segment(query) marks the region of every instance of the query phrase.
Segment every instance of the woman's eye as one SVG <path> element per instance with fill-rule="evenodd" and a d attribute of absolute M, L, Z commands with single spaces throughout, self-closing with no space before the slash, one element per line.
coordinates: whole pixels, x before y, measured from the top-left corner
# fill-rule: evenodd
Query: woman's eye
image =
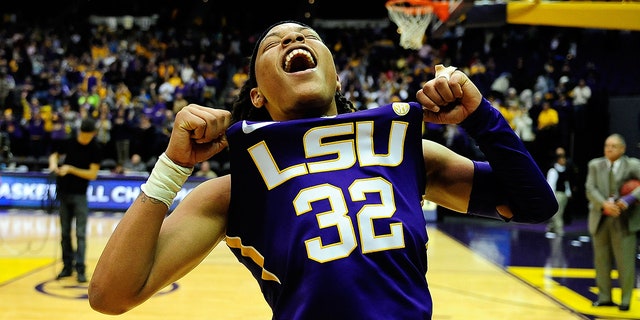
<path fill-rule="evenodd" d="M 271 48 L 272 47 L 277 46 L 279 42 L 273 41 L 274 42 L 270 42 L 266 44 L 264 48 L 267 49 Z"/>

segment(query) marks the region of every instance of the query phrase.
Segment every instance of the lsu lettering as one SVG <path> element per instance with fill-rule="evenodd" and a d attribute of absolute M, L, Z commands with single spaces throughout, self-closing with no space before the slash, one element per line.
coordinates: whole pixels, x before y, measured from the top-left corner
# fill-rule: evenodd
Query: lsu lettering
<path fill-rule="evenodd" d="M 329 117 L 279 122 L 239 122 L 230 127 L 227 133 L 231 163 L 232 191 L 226 242 L 236 256 L 254 275 L 277 318 L 389 318 L 424 318 L 431 313 L 431 301 L 425 278 L 427 267 L 426 249 L 427 235 L 420 203 L 425 186 L 425 172 L 422 145 L 422 107 L 414 103 L 397 103 L 377 108 Z M 371 314 L 362 313 L 372 302 L 360 300 L 364 290 L 368 298 L 389 297 L 384 291 L 391 286 L 401 288 L 394 303 L 390 303 L 388 313 L 371 310 Z"/>

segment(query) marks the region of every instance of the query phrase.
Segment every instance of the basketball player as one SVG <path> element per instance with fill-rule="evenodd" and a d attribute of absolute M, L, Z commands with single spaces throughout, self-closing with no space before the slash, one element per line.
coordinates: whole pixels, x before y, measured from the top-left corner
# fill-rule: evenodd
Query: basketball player
<path fill-rule="evenodd" d="M 226 111 L 191 104 L 178 112 L 170 141 L 137 198 L 122 219 L 105 248 L 89 285 L 89 298 L 93 309 L 109 314 L 119 314 L 130 310 L 196 267 L 222 240 L 254 275 L 276 319 L 431 319 L 432 302 L 426 279 L 428 238 L 420 203 L 424 198 L 462 213 L 478 214 L 508 221 L 532 223 L 545 221 L 554 214 L 558 206 L 546 179 L 514 132 L 465 74 L 451 67 L 444 68 L 417 93 L 417 103 L 397 103 L 355 113 L 342 94 L 332 54 L 314 29 L 297 22 L 280 22 L 267 29 L 256 44 L 249 67 L 249 78 L 241 90 L 231 115 Z M 421 139 L 422 122 L 460 123 L 477 141 L 490 162 L 473 162 L 436 143 Z M 208 180 L 192 190 L 166 219 L 168 207 L 195 165 L 224 149 L 229 146 L 232 174 Z"/>

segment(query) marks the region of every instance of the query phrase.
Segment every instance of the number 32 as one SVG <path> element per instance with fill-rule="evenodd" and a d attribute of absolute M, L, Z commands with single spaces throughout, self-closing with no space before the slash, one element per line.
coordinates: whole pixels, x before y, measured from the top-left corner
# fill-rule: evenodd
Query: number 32
<path fill-rule="evenodd" d="M 324 244 L 319 236 L 305 240 L 306 247 L 309 258 L 322 263 L 347 257 L 357 248 L 357 240 L 352 220 L 347 214 L 348 212 L 345 196 L 341 189 L 327 183 L 300 190 L 293 202 L 297 216 L 312 212 L 314 201 L 328 200 L 331 206 L 331 210 L 324 212 L 316 213 L 318 225 L 320 229 L 336 227 L 340 240 L 334 243 Z M 390 182 L 382 178 L 356 179 L 348 188 L 349 195 L 352 201 L 365 201 L 368 193 L 379 193 L 381 204 L 365 204 L 356 215 L 357 223 L 361 244 L 363 254 L 405 247 L 404 246 L 403 225 L 399 222 L 390 224 L 388 234 L 375 234 L 373 220 L 392 217 L 396 210 L 393 188 Z"/>

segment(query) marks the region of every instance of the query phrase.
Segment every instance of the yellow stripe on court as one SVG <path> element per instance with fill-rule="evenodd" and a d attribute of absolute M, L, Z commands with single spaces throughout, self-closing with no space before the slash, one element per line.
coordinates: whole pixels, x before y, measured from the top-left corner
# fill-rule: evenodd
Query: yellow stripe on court
<path fill-rule="evenodd" d="M 588 298 L 568 287 L 563 285 L 554 279 L 584 279 L 586 284 L 583 290 L 597 295 L 597 289 L 595 286 L 595 269 L 561 268 L 529 267 L 509 267 L 508 271 L 519 278 L 571 309 L 583 314 L 593 316 L 597 318 L 634 319 L 640 319 L 640 308 L 633 308 L 628 311 L 619 311 L 617 307 L 592 307 L 592 301 Z M 620 303 L 619 298 L 621 294 L 619 287 L 614 287 L 612 294 L 614 302 Z M 632 302 L 636 302 L 640 296 L 638 289 L 634 289 Z M 617 271 L 612 271 L 612 279 L 618 279 Z"/>
<path fill-rule="evenodd" d="M 23 276 L 41 268 L 49 265 L 55 262 L 55 259 L 49 258 L 0 258 L 0 285 L 1 285 L 9 281 Z"/>

